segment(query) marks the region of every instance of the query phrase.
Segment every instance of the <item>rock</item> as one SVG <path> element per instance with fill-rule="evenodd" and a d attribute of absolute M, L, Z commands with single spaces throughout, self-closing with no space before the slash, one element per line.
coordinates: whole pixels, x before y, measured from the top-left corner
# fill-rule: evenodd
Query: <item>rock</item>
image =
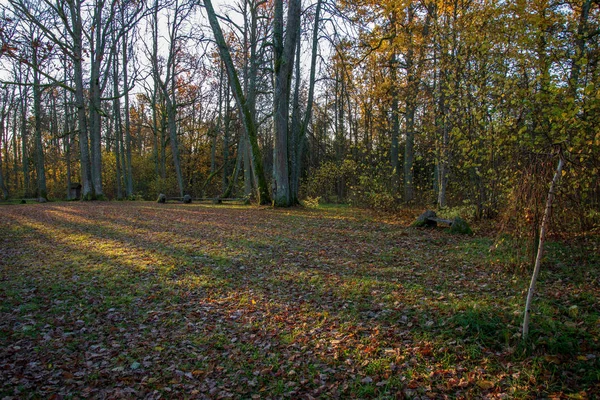
<path fill-rule="evenodd" d="M 432 218 L 436 218 L 436 214 L 435 212 L 431 210 L 427 210 L 417 218 L 417 220 L 411 225 L 414 227 L 436 227 L 438 223 L 434 220 L 429 219 Z"/>
<path fill-rule="evenodd" d="M 47 202 L 46 198 L 42 197 L 40 197 L 37 199 L 38 203 L 45 203 Z"/>
<path fill-rule="evenodd" d="M 192 199 L 190 195 L 186 194 L 183 198 L 183 203 L 188 204 L 192 203 Z"/>
<path fill-rule="evenodd" d="M 164 194 L 159 194 L 157 201 L 157 203 L 161 203 L 162 204 L 166 203 L 166 195 Z"/>
<path fill-rule="evenodd" d="M 471 229 L 466 221 L 459 217 L 456 217 L 452 222 L 450 229 L 451 234 L 452 233 L 456 233 L 461 234 L 472 235 L 473 233 Z"/>

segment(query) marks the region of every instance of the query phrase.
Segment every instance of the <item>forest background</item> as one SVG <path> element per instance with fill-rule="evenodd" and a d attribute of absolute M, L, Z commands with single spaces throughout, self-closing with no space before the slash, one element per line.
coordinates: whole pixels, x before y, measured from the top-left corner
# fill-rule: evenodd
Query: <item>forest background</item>
<path fill-rule="evenodd" d="M 560 157 L 566 161 L 556 203 L 555 221 L 574 230 L 593 230 L 600 221 L 600 145 L 599 2 L 541 0 L 508 2 L 500 0 L 289 1 L 241 0 L 214 8 L 210 1 L 168 0 L 137 1 L 109 0 L 9 0 L 3 3 L 0 29 L 3 82 L 0 91 L 0 185 L 4 198 L 72 198 L 72 184 L 82 183 L 81 199 L 155 199 L 160 192 L 170 197 L 247 197 L 263 204 L 294 205 L 301 199 L 391 210 L 406 204 L 451 206 L 475 219 L 501 216 L 510 227 L 539 227 L 548 186 Z"/>

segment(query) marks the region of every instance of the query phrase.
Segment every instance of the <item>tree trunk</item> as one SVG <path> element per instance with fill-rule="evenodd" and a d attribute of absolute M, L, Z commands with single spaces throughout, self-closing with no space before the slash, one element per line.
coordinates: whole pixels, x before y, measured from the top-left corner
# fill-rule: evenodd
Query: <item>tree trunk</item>
<path fill-rule="evenodd" d="M 72 136 L 71 131 L 70 120 L 66 106 L 65 109 L 64 131 L 65 137 L 65 151 L 66 173 L 66 200 L 72 200 L 71 193 L 71 146 Z M 67 97 L 65 92 L 65 100 Z M 65 107 L 67 103 L 65 101 Z"/>
<path fill-rule="evenodd" d="M 3 174 L 2 154 L 2 150 L 0 147 L 0 191 L 1 189 L 3 195 L 3 199 L 6 200 L 9 198 L 9 193 L 8 189 L 5 184 Z M 4 136 L 5 122 L 3 117 L 0 121 L 0 138 Z M 0 140 L 0 145 L 2 144 L 2 140 Z"/>
<path fill-rule="evenodd" d="M 298 150 L 300 139 L 301 122 L 300 117 L 300 104 L 299 100 L 300 94 L 300 89 L 301 75 L 300 71 L 301 41 L 298 39 L 296 48 L 295 69 L 295 75 L 294 90 L 292 104 L 292 119 L 290 137 L 289 155 L 290 157 L 290 205 L 299 204 L 298 195 L 298 190 L 296 184 L 298 181 L 299 169 Z"/>
<path fill-rule="evenodd" d="M 83 56 L 82 43 L 83 31 L 81 19 L 81 5 L 80 1 L 75 1 L 70 3 L 71 18 L 73 22 L 73 47 L 74 51 L 73 60 L 73 64 L 75 88 L 75 101 L 78 117 L 78 124 L 79 136 L 82 192 L 82 199 L 87 200 L 91 200 L 95 197 L 92 184 L 92 179 L 90 159 L 88 132 L 84 96 L 85 90 L 83 82 Z"/>
<path fill-rule="evenodd" d="M 298 131 L 297 147 L 296 151 L 297 169 L 292 181 L 292 185 L 294 192 L 294 197 L 298 199 L 301 174 L 302 174 L 302 164 L 306 142 L 306 135 L 312 116 L 312 108 L 314 100 L 314 91 L 316 78 L 316 63 L 318 47 L 320 15 L 322 4 L 322 0 L 318 0 L 315 13 L 312 39 L 311 60 L 310 66 L 308 95 L 306 108 L 299 132 Z"/>
<path fill-rule="evenodd" d="M 122 200 L 123 196 L 122 187 L 122 177 L 126 169 L 122 159 L 122 149 L 123 137 L 121 116 L 121 112 L 119 86 L 119 81 L 118 58 L 114 56 L 113 63 L 113 119 L 115 148 L 116 170 L 116 177 L 117 199 Z"/>
<path fill-rule="evenodd" d="M 19 161 L 19 147 L 17 141 L 17 134 L 18 128 L 17 117 L 18 113 L 16 109 L 12 112 L 13 121 L 12 126 L 13 132 L 12 137 L 13 157 L 14 191 L 18 191 L 20 182 L 19 181 L 19 167 L 18 169 Z M 14 104 L 15 108 L 16 108 L 16 104 Z"/>
<path fill-rule="evenodd" d="M 545 239 L 551 213 L 552 205 L 555 195 L 555 190 L 561 178 L 564 164 L 564 159 L 562 153 L 559 153 L 559 160 L 555 174 L 551 182 L 548 193 L 546 205 L 540 229 L 538 250 L 530 285 L 527 296 L 524 314 L 523 329 L 522 335 L 524 340 L 527 338 L 529 331 L 529 326 L 531 311 L 531 305 L 536 286 L 536 282 L 539 274 L 544 248 Z"/>
<path fill-rule="evenodd" d="M 23 180 L 23 193 L 24 197 L 30 197 L 30 187 L 29 164 L 29 159 L 27 145 L 27 139 L 28 135 L 27 126 L 27 91 L 21 91 L 21 99 L 20 103 L 21 107 L 21 153 Z"/>
<path fill-rule="evenodd" d="M 581 71 L 581 61 L 585 55 L 585 44 L 586 40 L 585 36 L 587 31 L 589 15 L 591 4 L 591 0 L 584 0 L 581 6 L 581 11 L 577 28 L 577 32 L 575 38 L 575 51 L 571 61 L 571 69 L 569 79 L 569 83 L 572 95 L 576 98 L 579 85 L 579 79 Z"/>
<path fill-rule="evenodd" d="M 130 117 L 129 110 L 130 106 L 129 99 L 128 61 L 127 49 L 128 51 L 128 35 L 123 36 L 123 71 L 124 103 L 124 110 L 125 124 L 124 128 L 125 136 L 125 166 L 124 171 L 126 187 L 126 194 L 127 198 L 131 199 L 133 195 L 133 184 L 132 161 L 132 146 Z"/>
<path fill-rule="evenodd" d="M 270 199 L 263 169 L 261 152 L 258 143 L 255 122 L 250 111 L 249 106 L 243 93 L 235 67 L 214 10 L 211 0 L 204 0 L 208 18 L 219 50 L 221 58 L 225 65 L 228 74 L 229 80 L 243 124 L 250 142 L 253 168 L 257 177 L 258 185 L 258 199 L 260 204 L 268 204 Z"/>
<path fill-rule="evenodd" d="M 94 190 L 94 194 L 96 198 L 102 198 L 103 194 L 102 183 L 101 140 L 101 113 L 100 115 L 101 106 L 100 69 L 103 53 L 101 49 L 101 29 L 102 7 L 96 3 L 94 17 L 91 48 L 92 48 L 89 85 L 90 89 L 89 108 L 90 145 L 91 165 L 91 173 Z"/>
<path fill-rule="evenodd" d="M 33 90 L 34 112 L 34 129 L 35 151 L 36 178 L 37 180 L 37 197 L 46 199 L 47 197 L 46 181 L 44 159 L 44 153 L 42 140 L 41 115 L 41 100 L 40 79 L 39 68 L 38 49 L 35 44 L 32 53 L 33 77 Z"/>
<path fill-rule="evenodd" d="M 408 22 L 407 27 L 408 47 L 406 55 L 407 85 L 407 93 L 405 117 L 405 134 L 406 138 L 404 160 L 404 201 L 408 203 L 414 200 L 415 195 L 414 190 L 414 136 L 416 104 L 417 86 L 418 85 L 414 58 L 412 23 L 414 18 L 414 12 L 413 5 L 408 5 Z"/>
<path fill-rule="evenodd" d="M 392 185 L 394 194 L 400 192 L 400 175 L 401 177 L 399 154 L 399 143 L 400 129 L 399 112 L 400 114 L 399 105 L 399 95 L 397 75 L 397 70 L 398 62 L 396 53 L 394 50 L 390 62 L 392 89 L 392 123 L 391 146 L 390 152 L 392 172 Z M 395 17 L 393 20 L 395 25 Z"/>
<path fill-rule="evenodd" d="M 223 192 L 227 191 L 229 184 L 230 165 L 229 154 L 229 139 L 230 133 L 231 117 L 229 103 L 229 95 L 227 90 L 225 98 L 225 112 L 224 121 L 223 142 L 223 146 L 222 153 L 224 166 L 223 170 L 222 187 Z"/>
<path fill-rule="evenodd" d="M 258 22 L 256 4 L 250 6 L 250 22 L 245 21 L 243 34 L 244 42 L 244 68 L 243 72 L 244 86 L 244 94 L 246 98 L 251 118 L 254 122 L 256 118 L 256 109 L 255 105 L 257 72 L 257 20 Z M 244 168 L 244 190 L 245 196 L 250 197 L 255 186 L 256 174 L 252 166 L 252 157 L 251 153 L 252 149 L 245 128 L 240 139 L 239 150 L 243 152 L 242 160 Z M 244 15 L 248 15 L 248 1 L 244 1 Z"/>
<path fill-rule="evenodd" d="M 181 168 L 179 145 L 177 135 L 177 127 L 176 118 L 177 114 L 176 109 L 175 100 L 165 93 L 165 97 L 167 112 L 167 124 L 168 128 L 174 167 L 176 174 L 180 197 L 184 197 L 184 185 Z M 174 93 L 172 93 L 173 97 Z"/>
<path fill-rule="evenodd" d="M 290 191 L 288 165 L 288 132 L 291 80 L 294 63 L 294 59 L 299 30 L 301 7 L 301 0 L 290 0 L 289 5 L 285 41 L 283 35 L 283 0 L 276 0 L 274 7 L 274 30 L 273 34 L 274 64 L 274 73 L 275 79 L 273 101 L 274 106 L 273 113 L 274 140 L 273 159 L 273 201 L 276 206 L 290 206 Z"/>
<path fill-rule="evenodd" d="M 443 84 L 440 82 L 439 90 L 438 113 L 436 120 L 437 129 L 441 134 L 441 141 L 438 158 L 438 175 L 437 179 L 438 185 L 438 190 L 437 203 L 439 208 L 444 208 L 446 205 L 446 193 L 448 182 L 449 156 L 450 151 L 449 146 L 449 128 L 447 118 L 447 113 L 445 95 L 447 78 L 444 74 L 440 74 L 440 79 L 444 76 Z"/>

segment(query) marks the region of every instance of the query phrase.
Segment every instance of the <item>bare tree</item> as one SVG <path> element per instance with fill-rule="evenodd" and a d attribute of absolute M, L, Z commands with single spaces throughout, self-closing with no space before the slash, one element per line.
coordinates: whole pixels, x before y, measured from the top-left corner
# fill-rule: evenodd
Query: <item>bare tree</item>
<path fill-rule="evenodd" d="M 274 17 L 273 45 L 274 59 L 274 74 L 275 78 L 273 103 L 274 133 L 273 166 L 273 198 L 275 206 L 291 206 L 290 185 L 288 165 L 289 160 L 288 153 L 288 137 L 291 82 L 294 65 L 294 59 L 299 38 L 301 7 L 301 0 L 289 0 L 285 39 L 283 27 L 283 0 L 275 0 L 274 8 L 275 12 Z"/>
<path fill-rule="evenodd" d="M 228 46 L 226 42 L 211 0 L 205 0 L 204 3 L 210 25 L 212 29 L 219 52 L 221 58 L 225 66 L 233 93 L 243 125 L 251 147 L 252 164 L 257 180 L 258 199 L 260 204 L 267 204 L 271 202 L 263 169 L 262 160 L 262 156 L 257 138 L 256 123 L 251 111 L 251 104 L 245 96 Z M 254 62 L 251 59 L 250 63 Z"/>

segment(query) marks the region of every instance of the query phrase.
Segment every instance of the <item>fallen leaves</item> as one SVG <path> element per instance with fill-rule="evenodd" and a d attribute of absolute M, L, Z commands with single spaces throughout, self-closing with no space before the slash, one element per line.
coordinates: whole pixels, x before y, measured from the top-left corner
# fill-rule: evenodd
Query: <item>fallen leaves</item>
<path fill-rule="evenodd" d="M 549 323 L 532 355 L 518 349 L 521 283 L 477 257 L 478 238 L 455 238 L 438 232 L 406 230 L 402 224 L 357 211 L 285 210 L 169 205 L 161 207 L 145 203 L 56 203 L 38 207 L 0 207 L 0 345 L 0 397 L 80 397 L 213 398 L 428 397 L 550 397 L 549 388 L 564 385 L 563 392 L 573 395 L 598 393 L 590 375 L 579 375 L 579 369 L 599 369 L 598 350 L 597 284 L 568 284 L 579 297 L 576 305 L 556 286 L 547 289 Z M 559 329 L 566 329 L 576 339 L 581 352 L 556 351 L 565 345 Z"/>

